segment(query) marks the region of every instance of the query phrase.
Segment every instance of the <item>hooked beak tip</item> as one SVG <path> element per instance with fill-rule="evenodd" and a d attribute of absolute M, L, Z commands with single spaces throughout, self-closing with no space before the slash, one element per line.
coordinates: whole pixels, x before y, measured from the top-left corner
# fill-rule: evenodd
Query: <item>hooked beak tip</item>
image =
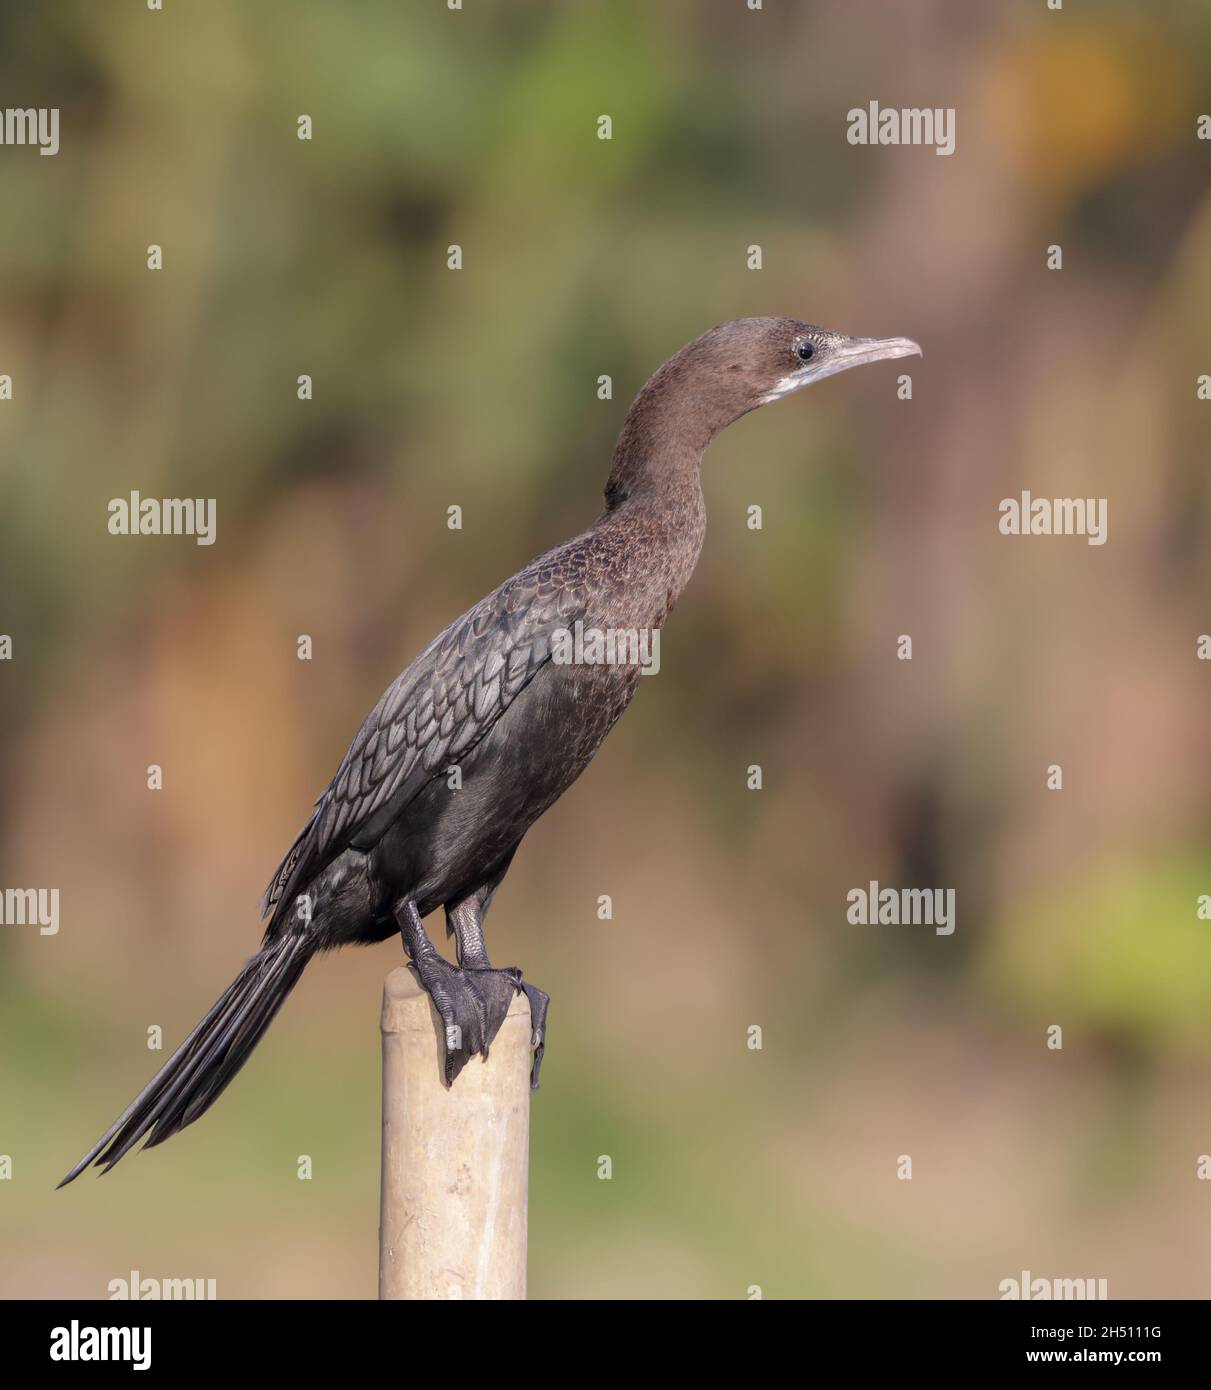
<path fill-rule="evenodd" d="M 891 338 L 884 340 L 875 340 L 871 347 L 876 349 L 880 357 L 889 359 L 900 358 L 914 355 L 923 357 L 923 351 L 921 347 L 916 341 L 906 338 Z"/>
<path fill-rule="evenodd" d="M 922 348 L 916 341 L 905 337 L 886 338 L 855 338 L 843 343 L 836 355 L 833 371 L 843 371 L 852 367 L 913 356 L 923 356 Z"/>

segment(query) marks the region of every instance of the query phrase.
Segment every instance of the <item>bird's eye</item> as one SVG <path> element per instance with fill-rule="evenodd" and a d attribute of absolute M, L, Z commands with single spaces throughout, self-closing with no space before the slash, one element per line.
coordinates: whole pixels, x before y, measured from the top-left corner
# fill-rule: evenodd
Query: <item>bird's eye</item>
<path fill-rule="evenodd" d="M 804 361 L 808 361 L 812 359 L 815 353 L 814 346 L 808 342 L 802 342 L 797 349 L 797 356 Z"/>

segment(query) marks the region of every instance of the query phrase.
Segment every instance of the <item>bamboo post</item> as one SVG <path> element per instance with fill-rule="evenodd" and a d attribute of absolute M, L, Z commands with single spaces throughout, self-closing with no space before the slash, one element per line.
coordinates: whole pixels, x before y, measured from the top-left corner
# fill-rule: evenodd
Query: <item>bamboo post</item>
<path fill-rule="evenodd" d="M 429 998 L 406 967 L 398 967 L 386 978 L 382 1009 L 383 1093 L 379 1299 L 525 1299 L 526 1291 L 527 1225 L 531 1043 L 529 1003 L 524 993 L 516 996 L 486 1060 L 473 1057 L 448 1090 L 442 1077 L 443 1025 Z"/>

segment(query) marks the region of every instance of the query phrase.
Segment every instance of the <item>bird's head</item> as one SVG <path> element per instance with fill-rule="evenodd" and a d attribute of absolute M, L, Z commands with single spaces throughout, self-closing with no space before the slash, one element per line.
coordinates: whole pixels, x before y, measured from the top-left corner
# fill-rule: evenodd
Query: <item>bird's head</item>
<path fill-rule="evenodd" d="M 716 429 L 749 411 L 793 393 L 823 379 L 858 366 L 922 353 L 918 343 L 903 337 L 879 338 L 853 337 L 800 321 L 781 317 L 757 317 L 730 321 L 716 326 L 690 344 L 667 365 L 674 368 L 691 395 L 703 402 L 713 400 Z"/>
<path fill-rule="evenodd" d="M 854 338 L 798 320 L 779 317 L 753 317 L 721 323 L 687 345 L 662 365 L 643 388 L 630 409 L 618 441 L 606 495 L 612 507 L 642 481 L 672 477 L 683 467 L 694 466 L 713 437 L 729 424 L 749 412 L 835 374 L 869 363 L 921 354 L 919 344 L 907 338 Z"/>

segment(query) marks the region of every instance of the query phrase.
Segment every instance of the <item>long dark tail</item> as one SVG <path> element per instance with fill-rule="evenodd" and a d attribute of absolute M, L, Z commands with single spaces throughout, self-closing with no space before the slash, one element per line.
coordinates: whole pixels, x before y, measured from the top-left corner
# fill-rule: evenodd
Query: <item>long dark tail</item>
<path fill-rule="evenodd" d="M 146 1148 L 160 1143 L 200 1117 L 221 1094 L 254 1049 L 304 969 L 314 950 L 313 943 L 294 932 L 265 945 L 249 960 L 234 981 L 168 1061 L 104 1135 L 57 1186 L 64 1187 L 95 1161 L 108 1171 L 146 1134 Z"/>

